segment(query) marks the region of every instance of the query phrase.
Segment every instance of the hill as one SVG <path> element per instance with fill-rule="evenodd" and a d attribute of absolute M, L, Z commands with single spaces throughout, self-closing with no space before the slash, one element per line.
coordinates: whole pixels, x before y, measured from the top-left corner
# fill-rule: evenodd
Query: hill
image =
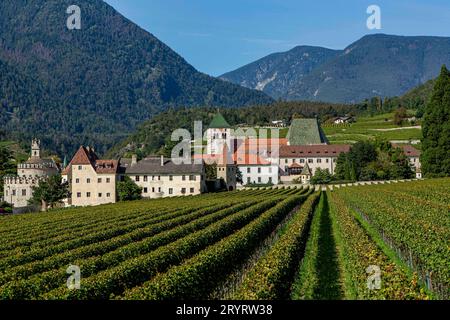
<path fill-rule="evenodd" d="M 300 47 L 287 52 L 269 56 L 249 65 L 223 75 L 221 78 L 251 88 L 260 89 L 276 98 L 296 100 L 324 101 L 346 103 L 353 103 L 362 101 L 373 96 L 390 97 L 403 95 L 409 90 L 437 76 L 442 64 L 450 65 L 450 38 L 444 37 L 409 37 L 379 34 L 366 36 L 350 45 L 342 51 L 336 51 L 323 48 L 309 47 Z M 299 70 L 301 76 L 295 77 L 286 70 Z"/>
<path fill-rule="evenodd" d="M 122 16 L 110 6 L 101 0 L 81 0 L 76 3 L 81 9 L 82 22 L 81 30 L 68 30 L 66 24 L 68 16 L 65 11 L 73 2 L 66 0 L 2 0 L 0 4 L 0 95 L 1 102 L 0 117 L 3 127 L 10 137 L 29 140 L 33 136 L 39 136 L 46 147 L 51 147 L 60 153 L 69 153 L 82 143 L 95 144 L 100 152 L 104 151 L 115 142 L 123 138 L 140 123 L 153 115 L 170 107 L 211 106 L 236 107 L 267 103 L 273 100 L 263 93 L 241 87 L 198 72 L 181 57 L 154 36 Z"/>
<path fill-rule="evenodd" d="M 172 109 L 162 113 L 145 122 L 132 134 L 109 150 L 106 156 L 115 158 L 131 152 L 135 152 L 142 156 L 165 151 L 161 150 L 165 145 L 169 147 L 174 144 L 170 141 L 171 134 L 175 129 L 180 128 L 188 129 L 193 134 L 194 121 L 202 121 L 204 131 L 218 111 L 214 108 L 187 108 L 180 110 Z M 302 101 L 298 102 L 279 102 L 265 106 L 253 106 L 236 109 L 220 109 L 221 113 L 230 124 L 232 126 L 261 126 L 268 125 L 271 121 L 283 119 L 289 121 L 295 116 L 311 118 L 316 116 L 324 120 L 334 116 L 364 112 L 366 105 L 354 105 L 332 104 L 313 102 Z M 288 130 L 282 130 L 280 134 L 286 134 Z"/>

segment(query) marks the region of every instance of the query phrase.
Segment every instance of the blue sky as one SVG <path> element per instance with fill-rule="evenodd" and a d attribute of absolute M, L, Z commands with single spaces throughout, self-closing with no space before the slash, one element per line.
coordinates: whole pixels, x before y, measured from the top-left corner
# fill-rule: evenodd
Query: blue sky
<path fill-rule="evenodd" d="M 342 49 L 366 34 L 377 33 L 404 35 L 421 35 L 450 36 L 450 0 L 332 0 L 328 1 L 314 0 L 153 0 L 105 0 L 125 16 L 163 41 L 200 71 L 215 76 L 221 75 L 274 52 L 286 51 L 298 45 L 314 45 L 337 49 Z M 369 16 L 366 12 L 367 6 L 374 4 L 381 8 L 382 30 L 368 30 L 365 22 Z"/>

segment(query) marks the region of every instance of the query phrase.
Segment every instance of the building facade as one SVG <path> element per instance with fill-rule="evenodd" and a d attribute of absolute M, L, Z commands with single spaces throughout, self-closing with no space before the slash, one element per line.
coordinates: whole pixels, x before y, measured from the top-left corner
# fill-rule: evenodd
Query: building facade
<path fill-rule="evenodd" d="M 242 173 L 242 183 L 240 186 L 244 185 L 261 184 L 271 184 L 275 185 L 279 183 L 278 174 L 278 162 L 273 162 L 260 156 L 253 154 L 246 154 L 244 155 L 236 155 L 236 162 L 238 170 Z"/>
<path fill-rule="evenodd" d="M 231 146 L 233 142 L 234 138 L 232 136 L 232 132 L 231 127 L 222 115 L 219 112 L 213 119 L 210 124 L 206 131 L 207 149 L 207 154 L 218 154 L 222 151 L 225 144 Z"/>
<path fill-rule="evenodd" d="M 332 174 L 334 175 L 338 156 L 342 153 L 346 153 L 350 151 L 350 145 L 305 145 L 303 146 L 283 146 L 280 148 L 279 163 L 279 169 L 280 179 L 285 182 L 291 182 L 291 181 L 299 178 L 302 173 L 305 166 L 307 165 L 311 175 L 314 175 L 317 168 L 326 169 Z"/>
<path fill-rule="evenodd" d="M 93 148 L 81 146 L 67 167 L 62 171 L 62 180 L 69 183 L 69 197 L 65 202 L 66 206 L 92 206 L 116 202 L 116 183 L 118 178 L 119 168 L 117 160 L 99 160 Z"/>
<path fill-rule="evenodd" d="M 142 198 L 156 198 L 182 196 L 197 195 L 206 192 L 206 178 L 204 164 L 176 164 L 170 160 L 163 157 L 148 157 L 138 162 L 135 156 L 131 159 L 120 159 L 121 173 L 121 177 L 126 176 L 130 177 L 136 184 L 142 188 Z"/>
<path fill-rule="evenodd" d="M 392 146 L 401 148 L 403 151 L 408 160 L 412 170 L 415 172 L 415 175 L 417 179 L 421 179 L 422 177 L 421 164 L 420 160 L 421 152 L 417 149 L 410 145 L 395 145 L 395 144 Z"/>
<path fill-rule="evenodd" d="M 18 165 L 17 170 L 17 175 L 4 177 L 4 200 L 13 205 L 14 212 L 19 212 L 24 211 L 29 206 L 28 202 L 32 197 L 33 192 L 32 188 L 39 185 L 39 182 L 59 172 L 59 168 L 53 159 L 45 159 L 41 158 L 40 141 L 36 139 L 33 139 L 31 147 L 31 153 L 29 159 L 25 162 Z"/>

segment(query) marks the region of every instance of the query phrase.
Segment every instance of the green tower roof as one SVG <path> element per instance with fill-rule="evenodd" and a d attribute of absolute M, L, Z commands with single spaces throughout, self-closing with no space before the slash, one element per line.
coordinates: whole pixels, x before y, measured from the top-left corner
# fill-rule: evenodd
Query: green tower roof
<path fill-rule="evenodd" d="M 294 146 L 297 145 L 308 145 L 323 144 L 328 143 L 327 139 L 319 124 L 317 119 L 293 119 L 287 137 L 290 145 Z"/>
<path fill-rule="evenodd" d="M 209 128 L 219 129 L 222 128 L 231 128 L 231 127 L 227 121 L 225 119 L 220 113 L 217 113 L 212 120 L 209 126 Z"/>

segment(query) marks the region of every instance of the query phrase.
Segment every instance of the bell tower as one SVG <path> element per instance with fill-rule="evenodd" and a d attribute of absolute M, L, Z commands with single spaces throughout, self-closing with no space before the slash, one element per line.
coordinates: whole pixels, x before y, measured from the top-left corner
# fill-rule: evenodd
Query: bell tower
<path fill-rule="evenodd" d="M 35 138 L 32 140 L 31 151 L 31 157 L 34 158 L 40 158 L 40 140 L 39 140 Z"/>

